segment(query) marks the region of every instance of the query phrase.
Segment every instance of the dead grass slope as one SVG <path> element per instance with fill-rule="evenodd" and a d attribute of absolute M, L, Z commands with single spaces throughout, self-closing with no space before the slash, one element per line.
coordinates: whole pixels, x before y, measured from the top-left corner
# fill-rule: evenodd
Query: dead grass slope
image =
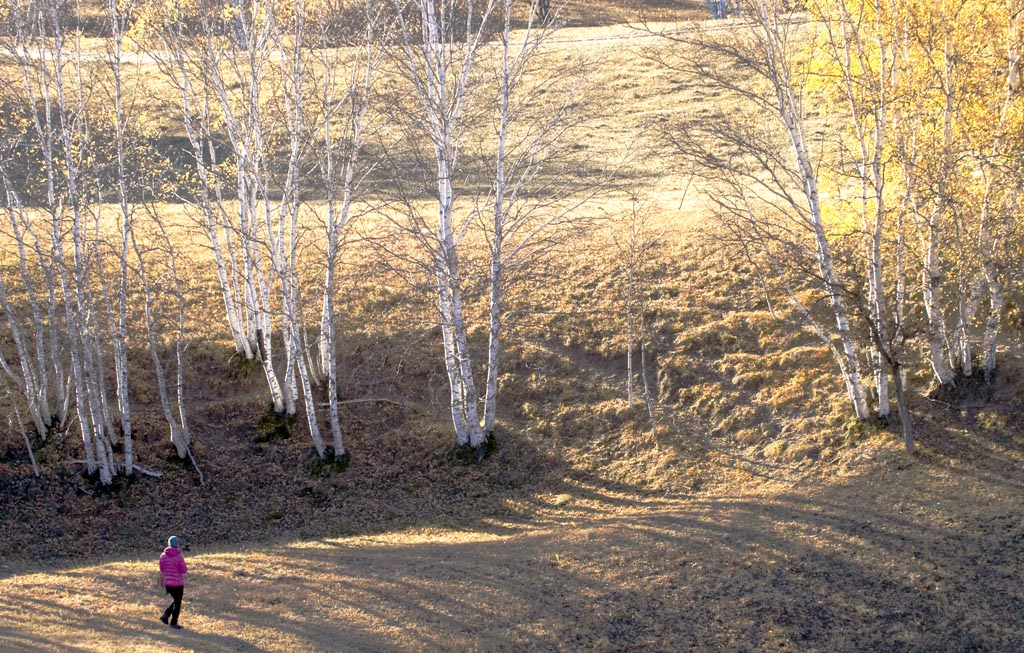
<path fill-rule="evenodd" d="M 82 477 L 74 433 L 56 436 L 38 449 L 46 473 L 34 480 L 16 433 L 3 434 L 0 465 L 0 649 L 15 651 L 631 650 L 1021 650 L 1024 541 L 1019 518 L 1024 441 L 1020 428 L 1024 383 L 1017 343 L 1010 342 L 993 395 L 941 404 L 921 397 L 922 379 L 913 379 L 921 453 L 911 462 L 902 457 L 894 430 L 853 427 L 829 358 L 783 304 L 768 304 L 751 269 L 717 246 L 694 199 L 683 202 L 664 177 L 648 199 L 658 237 L 643 278 L 647 342 L 657 428 L 652 429 L 645 405 L 625 402 L 624 273 L 612 243 L 631 207 L 629 197 L 602 197 L 603 226 L 582 233 L 511 290 L 517 310 L 509 322 L 497 452 L 480 466 L 453 457 L 438 339 L 423 292 L 382 270 L 365 268 L 356 253 L 344 289 L 345 433 L 354 461 L 343 474 L 316 465 L 300 419 L 286 439 L 267 439 L 258 424 L 266 408 L 259 369 L 240 364 L 217 340 L 197 340 L 190 349 L 189 396 L 197 457 L 207 482 L 171 456 L 152 393 L 139 395 L 139 463 L 164 474 L 101 491 Z M 171 634 L 154 619 L 163 597 L 154 585 L 152 560 L 171 531 L 188 540 L 193 568 L 184 633 Z M 660 101 L 653 82 L 621 100 L 649 108 Z M 199 314 L 217 315 L 215 296 L 196 295 Z M 636 126 L 610 122 L 608 140 Z M 483 331 L 476 329 L 472 345 L 482 351 Z M 482 293 L 469 309 L 483 311 Z"/>

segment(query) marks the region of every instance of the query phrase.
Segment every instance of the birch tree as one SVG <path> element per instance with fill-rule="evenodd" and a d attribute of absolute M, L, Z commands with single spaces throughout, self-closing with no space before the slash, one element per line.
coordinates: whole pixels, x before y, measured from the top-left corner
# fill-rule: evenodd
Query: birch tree
<path fill-rule="evenodd" d="M 0 375 L 0 384 L 4 387 L 6 395 L 10 400 L 14 408 L 13 412 L 8 414 L 8 425 L 12 430 L 15 429 L 19 430 L 25 444 L 34 475 L 38 478 L 41 474 L 40 468 L 36 459 L 31 439 L 23 421 L 21 411 L 19 407 L 19 397 L 17 391 L 12 391 L 9 385 L 7 377 Z M 2 355 L 0 355 L 0 364 L 6 369 L 8 365 L 3 359 Z"/>
<path fill-rule="evenodd" d="M 906 110 L 898 155 L 905 179 L 907 197 L 920 225 L 923 256 L 924 302 L 929 320 L 929 358 L 940 388 L 951 388 L 974 374 L 975 348 L 981 349 L 981 368 L 989 381 L 995 368 L 995 346 L 1001 323 L 1006 273 L 1001 263 L 1017 210 L 1013 184 L 1016 158 L 1008 148 L 1008 135 L 1019 128 L 1017 87 L 1020 8 L 1016 2 L 990 3 L 967 0 L 952 0 L 936 3 L 906 3 L 895 27 L 906 32 L 905 45 L 900 51 L 900 82 L 915 99 Z M 984 297 L 989 311 L 982 321 L 977 317 Z"/>
<path fill-rule="evenodd" d="M 319 365 L 327 377 L 328 411 L 335 459 L 344 459 L 349 455 L 343 442 L 338 400 L 337 337 L 335 314 L 336 281 L 343 237 L 354 215 L 353 203 L 360 191 L 363 178 L 371 165 L 363 163 L 362 149 L 369 122 L 368 112 L 383 54 L 382 42 L 390 32 L 389 20 L 380 8 L 368 2 L 361 6 L 365 23 L 363 31 L 353 29 L 342 34 L 342 43 L 346 48 L 332 48 L 338 38 L 330 16 L 325 12 L 319 14 L 312 27 L 311 40 L 317 47 L 315 57 L 321 71 L 320 84 L 315 84 L 309 121 L 313 127 L 316 168 L 323 183 L 326 245 L 318 345 Z"/>
<path fill-rule="evenodd" d="M 305 45 L 307 21 L 304 4 L 298 3 L 291 8 L 291 22 L 283 23 L 289 12 L 275 13 L 273 6 L 267 11 L 275 17 L 270 28 L 273 47 L 280 55 L 277 74 L 284 84 L 281 94 L 283 119 L 287 136 L 288 156 L 283 179 L 280 183 L 281 197 L 277 210 L 276 225 L 272 221 L 268 205 L 265 211 L 265 236 L 269 244 L 270 262 L 281 288 L 282 304 L 282 329 L 286 350 L 286 371 L 285 378 L 286 396 L 289 400 L 288 413 L 295 414 L 294 400 L 301 394 L 304 402 L 311 437 L 319 457 L 325 457 L 326 448 L 319 426 L 312 389 L 312 383 L 299 312 L 301 301 L 297 270 L 300 240 L 303 230 L 299 224 L 299 212 L 304 190 L 299 183 L 302 170 L 300 160 L 307 145 L 306 85 L 309 74 L 309 58 Z M 342 446 L 338 456 L 345 453 Z"/>
<path fill-rule="evenodd" d="M 809 24 L 756 1 L 743 13 L 743 23 L 753 34 L 739 45 L 730 39 L 678 36 L 688 70 L 714 87 L 731 91 L 780 117 L 789 152 L 783 157 L 775 134 L 748 118 L 720 117 L 669 134 L 670 140 L 714 190 L 713 200 L 732 221 L 737 242 L 767 267 L 838 360 L 858 417 L 863 418 L 864 385 L 853 373 L 865 354 L 872 368 L 879 417 L 888 417 L 890 384 L 895 388 L 906 449 L 914 450 L 904 373 L 918 314 L 923 317 L 927 359 L 940 388 L 950 388 L 973 373 L 975 347 L 981 341 L 983 368 L 992 370 L 1004 298 L 1002 261 L 1017 207 L 1009 182 L 1006 137 L 1016 126 L 1015 91 L 1019 14 L 1013 6 L 962 0 L 899 3 L 822 0 L 807 4 Z M 825 325 L 800 297 L 801 285 L 811 281 L 829 298 L 836 327 Z M 793 225 L 803 224 L 815 244 L 814 275 L 808 262 L 806 242 Z M 811 108 L 828 114 L 829 120 L 814 122 Z M 977 324 L 983 301 L 989 311 L 983 325 Z M 818 134 L 812 148 L 805 135 Z M 916 291 L 921 304 L 909 303 Z M 919 264 L 910 263 L 915 249 Z"/>
<path fill-rule="evenodd" d="M 472 74 L 496 0 L 487 0 L 480 6 L 469 0 L 412 0 L 403 4 L 394 0 L 400 31 L 401 63 L 423 119 L 417 126 L 429 141 L 434 155 L 432 182 L 435 188 L 437 219 L 427 238 L 440 321 L 444 360 L 450 391 L 450 408 L 458 445 L 471 448 L 480 459 L 487 454 L 487 437 L 479 420 L 478 404 L 479 394 L 474 377 L 472 356 L 469 348 L 463 296 L 463 274 L 460 264 L 460 244 L 471 222 L 467 217 L 460 220 L 455 204 L 458 195 L 455 183 L 460 171 L 459 146 L 466 133 L 466 104 L 473 86 Z M 410 215 L 419 224 L 419 215 Z"/>
<path fill-rule="evenodd" d="M 805 204 L 802 219 L 813 235 L 820 278 L 834 315 L 835 331 L 842 349 L 847 389 L 857 418 L 863 420 L 870 417 L 859 367 L 858 345 L 851 331 L 848 312 L 841 282 L 833 261 L 832 246 L 825 231 L 819 194 L 818 169 L 810 148 L 801 85 L 803 81 L 794 64 L 789 17 L 774 5 L 762 0 L 750 14 L 747 24 L 755 38 L 759 53 L 765 58 L 765 79 L 774 95 L 776 112 L 784 125 L 788 135 Z"/>
<path fill-rule="evenodd" d="M 1019 169 L 1017 152 L 1010 142 L 1021 128 L 1020 103 L 1018 95 L 1022 14 L 1024 9 L 1018 2 L 1010 0 L 1003 3 L 965 2 L 964 12 L 975 29 L 962 31 L 954 37 L 958 52 L 953 56 L 977 63 L 960 67 L 961 76 L 958 118 L 964 141 L 962 151 L 963 166 L 966 239 L 972 244 L 967 250 L 974 254 L 967 259 L 969 291 L 962 320 L 961 374 L 968 375 L 973 361 L 969 318 L 978 323 L 976 341 L 980 354 L 980 366 L 985 383 L 992 384 L 997 366 L 997 344 L 1002 324 L 1009 274 L 1007 263 L 1012 255 L 1007 245 L 1014 239 L 1019 207 L 1017 200 L 1019 178 L 1015 171 Z M 983 296 L 987 305 L 987 314 L 976 318 Z M 999 71 L 998 75 L 988 74 L 990 68 Z"/>
<path fill-rule="evenodd" d="M 480 214 L 491 218 L 484 227 L 490 243 L 488 338 L 483 430 L 493 438 L 497 416 L 497 402 L 506 289 L 519 270 L 526 269 L 537 254 L 556 243 L 567 225 L 581 222 L 574 212 L 595 195 L 608 179 L 588 179 L 581 184 L 584 190 L 572 187 L 579 181 L 573 173 L 576 163 L 564 156 L 564 146 L 587 117 L 582 109 L 583 65 L 559 67 L 552 73 L 544 69 L 542 47 L 556 30 L 546 19 L 551 8 L 532 0 L 526 14 L 525 26 L 514 32 L 512 28 L 517 6 L 510 0 L 499 0 L 495 13 L 500 25 L 496 71 L 496 106 L 492 193 Z M 545 181 L 542 171 L 552 175 Z"/>
<path fill-rule="evenodd" d="M 858 305 L 859 319 L 866 325 L 869 359 L 873 374 L 878 418 L 887 422 L 890 417 L 890 374 L 895 390 L 906 452 L 913 453 L 913 432 L 903 372 L 906 361 L 907 312 L 903 254 L 904 223 L 895 204 L 899 194 L 893 183 L 898 167 L 894 159 L 893 120 L 907 99 L 897 93 L 897 71 L 900 32 L 892 29 L 894 9 L 889 2 L 848 3 L 844 0 L 812 3 L 810 14 L 820 22 L 820 40 L 809 45 L 817 54 L 812 63 L 822 76 L 822 102 L 827 110 L 846 117 L 835 124 L 836 164 L 824 166 L 834 171 L 830 195 L 835 198 L 835 229 L 849 229 L 851 239 L 862 241 L 864 266 L 850 265 L 846 275 L 862 281 L 864 292 L 851 294 Z"/>
<path fill-rule="evenodd" d="M 25 399 L 31 419 L 40 438 L 46 438 L 55 418 L 62 427 L 67 415 L 66 388 L 63 384 L 63 360 L 59 353 L 62 347 L 60 337 L 61 323 L 51 257 L 45 244 L 50 239 L 42 230 L 44 225 L 32 219 L 23 197 L 31 180 L 40 181 L 30 173 L 39 167 L 33 155 L 43 148 L 32 137 L 43 133 L 39 117 L 35 112 L 31 61 L 26 57 L 22 47 L 30 41 L 27 8 L 19 7 L 5 16 L 10 26 L 10 36 L 0 40 L 6 54 L 19 64 L 27 84 L 5 83 L 3 96 L 7 106 L 21 109 L 7 113 L 3 119 L 4 143 L 0 164 L 0 179 L 3 185 L 6 234 L 18 250 L 13 256 L 18 262 L 18 278 L 31 311 L 30 331 L 35 336 L 27 341 L 20 336 L 23 330 L 21 317 L 6 300 L 8 292 L 3 287 L 5 317 L 18 353 L 22 376 L 8 374 Z M 59 416 L 48 398 L 58 394 Z M 40 298 L 39 282 L 45 284 L 47 293 Z M 27 346 L 34 345 L 35 355 L 30 357 Z M 41 303 L 48 307 L 44 317 Z M 53 373 L 57 375 L 51 392 Z M 41 277 L 35 274 L 36 269 L 42 271 Z"/>
<path fill-rule="evenodd" d="M 45 439 L 54 423 L 48 399 L 49 367 L 46 354 L 47 344 L 44 337 L 45 329 L 35 289 L 35 282 L 28 270 L 25 241 L 20 223 L 24 218 L 24 208 L 19 201 L 17 191 L 12 188 L 9 176 L 0 164 L 7 198 L 6 213 L 11 225 L 11 235 L 17 245 L 20 277 L 31 312 L 31 319 L 27 325 L 29 333 L 23 334 L 24 321 L 18 311 L 9 301 L 5 280 L 0 276 L 0 302 L 20 364 L 20 374 L 11 370 L 10 365 L 4 362 L 3 368 L 26 402 L 31 420 L 39 437 Z"/>
<path fill-rule="evenodd" d="M 908 30 L 906 46 L 900 49 L 901 69 L 905 84 L 916 87 L 917 104 L 908 108 L 902 120 L 904 132 L 911 132 L 899 152 L 907 184 L 908 205 L 917 219 L 922 242 L 923 260 L 922 278 L 924 307 L 928 318 L 929 359 L 939 386 L 956 386 L 956 360 L 947 321 L 952 304 L 945 297 L 949 290 L 943 283 L 953 264 L 943 260 L 946 253 L 941 245 L 950 239 L 953 223 L 951 213 L 955 208 L 951 186 L 953 172 L 956 95 L 950 35 L 927 11 L 914 20 L 915 25 Z M 922 49 L 930 53 L 925 61 L 917 61 Z M 921 93 L 925 85 L 934 88 L 938 93 Z M 924 80 L 915 71 L 923 71 Z"/>
<path fill-rule="evenodd" d="M 649 280 L 649 269 L 658 244 L 658 235 L 651 232 L 649 208 L 643 205 L 638 197 L 634 197 L 630 211 L 622 220 L 613 239 L 617 254 L 617 262 L 625 281 L 624 287 L 620 287 L 623 295 L 624 315 L 626 332 L 627 378 L 627 401 L 629 409 L 634 406 L 636 392 L 635 388 L 637 374 L 633 364 L 639 353 L 640 368 L 639 373 L 643 395 L 651 423 L 652 434 L 656 432 L 655 400 L 650 389 L 646 352 L 647 330 L 645 316 L 647 309 L 647 289 L 645 285 Z"/>
<path fill-rule="evenodd" d="M 1008 146 L 1012 123 L 1019 120 L 1022 45 L 1024 45 L 1024 4 L 1010 0 L 995 32 L 1003 47 L 1000 52 L 1005 63 L 1002 92 L 997 105 L 998 118 L 990 146 L 997 162 L 1006 161 L 1007 165 L 994 165 L 981 171 L 983 187 L 979 244 L 982 257 L 985 280 L 988 286 L 990 301 L 989 315 L 985 323 L 981 366 L 986 382 L 991 383 L 997 367 L 996 350 L 1006 299 L 1007 276 L 1005 262 L 1012 257 L 1006 251 L 1007 244 L 1021 235 L 1014 230 L 1017 223 L 1014 218 L 1021 208 L 1012 184 L 1013 175 L 1008 175 L 1006 171 L 1017 169 L 1017 156 L 1013 148 Z"/>
<path fill-rule="evenodd" d="M 83 165 L 90 153 L 88 103 L 89 89 L 78 33 L 67 27 L 76 17 L 66 14 L 55 0 L 43 0 L 37 3 L 13 6 L 10 18 L 15 26 L 8 47 L 20 69 L 23 99 L 31 119 L 43 171 L 44 203 L 49 220 L 48 265 L 55 281 L 54 306 L 63 306 L 75 407 L 82 438 L 87 472 L 98 475 L 101 483 L 109 484 L 117 470 L 113 454 L 113 433 L 102 379 L 103 354 L 99 344 L 96 319 L 102 312 L 93 300 L 91 250 L 88 240 L 88 204 L 84 196 Z"/>
<path fill-rule="evenodd" d="M 23 334 L 22 320 L 9 299 L 6 282 L 0 276 L 0 306 L 3 310 L 8 331 L 20 364 L 20 373 L 0 354 L 0 367 L 25 400 L 29 408 L 32 420 L 39 436 L 44 439 L 49 429 L 43 419 L 37 397 L 39 380 L 32 365 L 32 357 L 26 342 L 27 334 Z"/>
<path fill-rule="evenodd" d="M 205 65 L 201 39 L 192 33 L 194 25 L 209 19 L 201 5 L 148 3 L 140 9 L 141 18 L 133 26 L 133 36 L 147 47 L 147 52 L 155 61 L 165 80 L 177 93 L 181 124 L 189 144 L 189 152 L 194 172 L 176 198 L 192 209 L 196 221 L 210 242 L 228 326 L 236 351 L 252 361 L 256 356 L 255 331 L 250 312 L 245 309 L 244 270 L 239 262 L 237 243 L 240 238 L 226 202 L 224 182 L 226 164 L 217 145 L 215 126 L 218 120 L 213 99 L 207 91 L 203 73 Z"/>
<path fill-rule="evenodd" d="M 323 331 L 319 356 L 328 377 L 329 408 L 334 460 L 344 462 L 349 455 L 343 443 L 337 407 L 337 378 L 333 296 L 340 237 L 351 216 L 352 203 L 360 182 L 356 177 L 375 73 L 381 59 L 379 31 L 387 29 L 379 9 L 368 3 L 357 18 L 363 29 L 350 31 L 349 44 L 342 52 L 331 51 L 329 39 L 338 37 L 314 4 L 299 3 L 278 8 L 272 31 L 273 47 L 281 54 L 278 76 L 282 81 L 278 111 L 287 133 L 288 160 L 276 185 L 282 189 L 276 226 L 271 224 L 268 213 L 264 235 L 282 293 L 283 323 L 287 355 L 286 396 L 302 396 L 311 434 L 319 456 L 325 457 L 325 444 L 319 430 L 313 386 L 317 377 L 304 325 L 304 298 L 298 272 L 304 252 L 300 244 L 310 231 L 300 218 L 300 206 L 312 189 L 303 179 L 307 159 L 318 160 L 325 186 L 327 254 L 320 321 Z M 340 177 L 335 170 L 336 161 L 341 166 Z M 317 149 L 319 156 L 307 154 Z M 294 390 L 296 380 L 301 387 Z"/>
<path fill-rule="evenodd" d="M 739 111 L 700 123 L 691 122 L 665 135 L 698 177 L 709 182 L 708 193 L 723 217 L 740 221 L 745 247 L 756 249 L 773 277 L 781 279 L 790 297 L 835 358 L 858 421 L 872 417 L 860 368 L 862 344 L 851 325 L 850 290 L 837 267 L 832 240 L 824 218 L 821 194 L 820 166 L 806 104 L 808 71 L 800 55 L 807 31 L 798 15 L 769 0 L 759 0 L 744 6 L 738 32 L 697 30 L 693 33 L 663 33 L 675 45 L 667 52 L 651 53 L 661 63 L 684 70 L 696 80 L 695 84 L 716 92 L 727 91 L 756 107 L 757 114 Z M 797 283 L 812 283 L 828 299 L 830 321 L 817 319 L 799 298 Z M 763 116 L 772 116 L 773 123 L 765 124 Z"/>
<path fill-rule="evenodd" d="M 337 26 L 338 17 L 316 2 L 266 2 L 228 7 L 225 14 L 212 15 L 192 6 L 153 4 L 148 29 L 155 38 L 154 54 L 180 96 L 182 123 L 190 143 L 197 175 L 191 202 L 210 239 L 236 348 L 262 361 L 275 414 L 295 415 L 301 400 L 316 453 L 324 458 L 328 450 L 319 425 L 315 392 L 322 368 L 328 379 L 332 447 L 337 460 L 347 459 L 337 404 L 334 286 L 341 239 L 362 177 L 359 162 L 374 76 L 381 58 L 378 32 L 386 29 L 380 8 L 371 3 L 347 10 L 361 29 Z M 325 273 L 319 316 L 321 334 L 315 345 L 308 336 L 307 295 L 298 271 L 311 266 Z M 318 199 L 326 194 L 326 261 L 322 266 L 313 262 L 309 221 L 318 219 Z M 227 161 L 217 163 L 217 128 L 230 145 Z M 283 366 L 270 347 L 275 330 L 281 334 L 284 347 Z M 220 186 L 225 172 L 234 174 L 234 189 Z M 309 179 L 309 168 L 320 171 L 321 188 Z M 276 160 L 271 154 L 280 146 L 287 154 Z M 285 373 L 278 381 L 276 365 Z M 225 197 L 237 197 L 237 207 Z"/>
<path fill-rule="evenodd" d="M 433 276 L 457 444 L 473 451 L 479 460 L 486 455 L 497 424 L 502 342 L 510 287 L 526 275 L 535 257 L 560 242 L 566 226 L 580 220 L 574 212 L 600 188 L 602 179 L 580 179 L 563 146 L 585 120 L 582 66 L 545 67 L 543 48 L 554 28 L 542 20 L 540 6 L 534 2 L 525 6 L 506 0 L 483 2 L 426 2 L 395 3 L 401 35 L 399 64 L 415 101 L 414 108 L 400 107 L 402 122 L 409 130 L 406 142 L 425 143 L 431 154 L 402 152 L 416 161 L 437 201 L 437 223 L 431 225 L 415 202 L 406 201 L 406 230 L 427 252 L 424 267 Z M 466 286 L 476 285 L 466 270 L 466 260 L 476 261 L 486 254 L 486 365 L 476 364 L 469 346 L 467 305 L 477 298 L 466 294 Z M 476 385 L 475 368 L 485 369 L 486 378 L 481 392 Z M 490 250 L 476 250 L 481 235 Z"/>
<path fill-rule="evenodd" d="M 129 121 L 135 116 L 129 116 L 125 103 L 131 103 L 131 91 L 125 88 L 123 44 L 135 4 L 129 0 L 120 4 L 115 0 L 109 0 L 107 7 L 111 35 L 107 55 L 107 62 L 110 68 L 113 86 L 112 90 L 113 118 L 116 171 L 116 189 L 117 205 L 120 212 L 120 245 L 117 258 L 118 268 L 116 292 L 116 313 L 113 320 L 112 335 L 117 397 L 122 435 L 126 474 L 132 474 L 134 468 L 132 439 L 133 435 L 131 412 L 127 346 L 128 306 L 129 247 L 132 239 L 133 213 L 129 196 L 129 171 L 127 167 Z M 113 293 L 104 293 L 109 298 Z M 101 270 L 100 279 L 105 277 Z"/>
<path fill-rule="evenodd" d="M 234 32 L 239 50 L 227 48 L 215 23 L 207 22 L 204 29 L 203 70 L 206 89 L 215 97 L 234 156 L 238 205 L 238 229 L 244 269 L 245 305 L 255 332 L 254 336 L 271 397 L 274 412 L 294 414 L 294 395 L 285 393 L 274 367 L 272 339 L 274 324 L 269 271 L 265 269 L 263 244 L 269 247 L 272 265 L 279 262 L 281 241 L 271 234 L 269 244 L 260 234 L 261 227 L 273 235 L 271 208 L 268 195 L 268 165 L 263 91 L 265 78 L 273 51 L 272 39 L 276 16 L 271 4 L 256 3 L 250 7 L 239 5 L 230 9 L 228 19 L 235 28 Z M 284 369 L 289 370 L 292 362 L 288 359 Z"/>
<path fill-rule="evenodd" d="M 18 73 L 17 83 L 4 87 L 7 106 L 15 107 L 21 130 L 16 146 L 0 157 L 0 175 L 5 193 L 5 225 L 9 225 L 10 242 L 17 250 L 17 268 L 23 287 L 13 299 L 2 287 L 0 301 L 7 316 L 31 314 L 31 319 L 12 327 L 23 372 L 19 379 L 29 411 L 41 438 L 54 428 L 64 429 L 72 406 L 82 438 L 85 470 L 106 486 L 117 475 L 139 472 L 134 448 L 128 373 L 128 342 L 130 265 L 127 247 L 133 227 L 132 195 L 150 178 L 138 167 L 129 174 L 129 159 L 140 164 L 133 142 L 134 118 L 129 113 L 121 46 L 132 5 L 106 5 L 112 37 L 106 53 L 85 50 L 76 12 L 60 3 L 46 1 L 14 4 L 5 15 L 8 29 L 0 41 Z M 116 197 L 118 244 L 109 243 L 104 198 Z M 115 387 L 118 405 L 114 409 L 106 387 Z M 112 385 L 107 381 L 111 362 L 115 371 Z M 110 274 L 109 259 L 116 261 L 116 273 Z M 100 98 L 108 90 L 109 106 Z"/>
<path fill-rule="evenodd" d="M 182 122 L 191 146 L 199 187 L 193 200 L 213 248 L 229 325 L 238 348 L 261 363 L 275 414 L 294 413 L 294 396 L 287 396 L 275 370 L 272 343 L 274 327 L 270 272 L 265 264 L 265 248 L 279 243 L 268 243 L 261 231 L 270 224 L 269 185 L 265 146 L 264 83 L 273 50 L 274 16 L 271 3 L 229 7 L 212 12 L 210 6 L 154 2 L 148 5 L 145 20 L 139 22 L 138 32 L 155 40 L 151 53 L 179 93 Z M 221 124 L 232 153 L 232 161 L 218 161 L 215 126 Z M 234 174 L 234 186 L 230 192 L 237 200 L 237 206 L 229 202 L 219 174 Z"/>
<path fill-rule="evenodd" d="M 55 339 L 47 342 L 45 325 L 37 287 L 40 282 L 39 275 L 34 273 L 37 266 L 30 264 L 34 251 L 31 243 L 39 241 L 21 198 L 21 190 L 12 177 L 29 169 L 22 154 L 26 122 L 21 116 L 8 114 L 2 122 L 2 146 L 0 150 L 0 186 L 4 194 L 2 233 L 14 251 L 7 252 L 4 260 L 17 260 L 17 269 L 6 269 L 0 279 L 0 306 L 18 357 L 15 367 L 20 368 L 20 373 L 8 371 L 10 366 L 5 363 L 3 367 L 20 398 L 24 401 L 38 437 L 44 440 L 53 424 L 55 412 L 51 406 L 51 369 L 48 353 L 55 344 Z M 20 286 L 24 292 L 23 304 L 28 306 L 28 315 L 16 308 L 8 298 L 7 277 L 15 281 L 15 287 Z M 8 106 L 18 106 L 17 96 L 6 86 L 2 95 Z M 50 329 L 50 335 L 55 338 L 55 329 Z"/>
<path fill-rule="evenodd" d="M 40 437 L 45 438 L 52 427 L 63 427 L 67 416 L 70 397 L 63 382 L 64 372 L 56 286 L 52 261 L 44 247 L 46 236 L 42 233 L 39 221 L 31 219 L 22 196 L 30 181 L 22 177 L 20 185 L 15 180 L 18 171 L 36 170 L 38 166 L 32 157 L 34 148 L 21 146 L 29 139 L 31 119 L 20 119 L 8 127 L 10 136 L 0 160 L 0 179 L 4 193 L 4 213 L 10 230 L 7 234 L 17 250 L 13 257 L 18 263 L 18 278 L 29 308 L 34 356 L 20 358 L 24 376 L 24 394 L 30 416 Z M 17 106 L 17 95 L 12 95 L 9 99 L 12 105 Z M 15 317 L 12 312 L 6 311 L 8 321 Z"/>
<path fill-rule="evenodd" d="M 883 257 L 883 242 L 890 219 L 889 198 L 889 136 L 895 56 L 885 33 L 876 27 L 885 20 L 883 3 L 864 3 L 852 6 L 840 0 L 833 5 L 818 2 L 815 14 L 822 19 L 826 56 L 832 61 L 824 63 L 837 71 L 833 92 L 841 98 L 841 105 L 849 117 L 847 132 L 840 137 L 843 148 L 841 158 L 847 160 L 848 172 L 858 187 L 854 210 L 860 217 L 860 227 L 865 237 L 868 317 L 878 335 L 871 352 L 879 416 L 883 419 L 890 417 L 888 367 L 882 342 L 888 342 L 897 326 L 891 318 L 885 280 L 886 261 Z"/>

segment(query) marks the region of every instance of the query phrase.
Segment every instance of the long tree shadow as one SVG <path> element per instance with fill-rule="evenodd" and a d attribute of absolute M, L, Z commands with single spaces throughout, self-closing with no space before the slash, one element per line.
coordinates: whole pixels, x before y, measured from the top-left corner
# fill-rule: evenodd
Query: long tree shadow
<path fill-rule="evenodd" d="M 69 650 L 76 650 L 74 634 L 79 629 L 117 645 L 129 640 L 208 651 L 441 651 L 679 650 L 922 651 L 1024 650 L 1024 524 L 1002 503 L 984 514 L 965 515 L 957 500 L 968 500 L 961 488 L 927 481 L 935 471 L 919 464 L 912 481 L 892 491 L 858 481 L 772 496 L 707 497 L 682 500 L 644 498 L 601 503 L 608 490 L 575 480 L 558 489 L 568 497 L 563 505 L 537 508 L 537 518 L 463 530 L 415 528 L 407 532 L 277 544 L 194 556 L 184 618 L 191 628 L 178 640 L 154 620 L 163 598 L 138 568 L 116 566 L 60 571 L 60 582 L 75 590 L 64 594 L 47 587 L 51 580 L 16 577 L 2 582 L 3 644 L 12 651 L 57 650 L 33 630 L 37 618 L 62 622 Z M 83 603 L 97 607 L 87 619 L 79 615 Z"/>

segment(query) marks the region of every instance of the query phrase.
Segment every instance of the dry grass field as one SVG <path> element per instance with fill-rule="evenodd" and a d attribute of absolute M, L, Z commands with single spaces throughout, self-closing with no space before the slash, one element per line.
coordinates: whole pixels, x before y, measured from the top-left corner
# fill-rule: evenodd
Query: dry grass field
<path fill-rule="evenodd" d="M 1024 366 L 1012 333 L 993 397 L 940 404 L 922 397 L 927 377 L 911 377 L 920 450 L 912 460 L 903 455 L 896 428 L 854 425 L 828 356 L 783 302 L 768 305 L 749 266 L 720 247 L 702 199 L 656 142 L 654 126 L 676 117 L 723 109 L 643 56 L 654 41 L 628 26 L 587 26 L 612 20 L 580 11 L 581 18 L 550 44 L 552 61 L 587 57 L 598 116 L 579 145 L 602 159 L 624 161 L 622 174 L 639 194 L 655 243 L 644 279 L 658 425 L 653 433 L 646 408 L 626 405 L 623 277 L 615 243 L 635 203 L 627 193 L 610 192 L 583 208 L 602 219 L 544 262 L 512 295 L 520 310 L 510 323 L 497 451 L 483 463 L 471 466 L 453 457 L 437 332 L 427 323 L 428 302 L 397 278 L 382 277 L 359 248 L 351 250 L 342 291 L 347 312 L 343 353 L 346 436 L 354 460 L 343 474 L 317 468 L 303 426 L 287 439 L 262 439 L 256 423 L 267 406 L 259 370 L 239 364 L 221 338 L 198 338 L 190 348 L 189 395 L 195 455 L 206 475 L 205 485 L 170 453 L 154 393 L 140 387 L 136 450 L 141 464 L 164 474 L 97 491 L 68 460 L 79 455 L 73 433 L 39 448 L 44 475 L 33 479 L 19 439 L 6 434 L 0 459 L 0 652 L 44 652 L 605 651 L 1024 651 L 1024 431 Z M 173 532 L 185 538 L 189 567 L 181 631 L 171 631 L 157 619 L 166 602 L 155 567 L 164 539 Z M 211 276 L 192 279 L 195 330 L 220 311 Z M 203 250 L 188 253 L 190 271 L 206 269 Z"/>
<path fill-rule="evenodd" d="M 461 525 L 405 527 L 362 536 L 256 542 L 186 552 L 190 567 L 181 631 L 171 631 L 156 620 L 165 598 L 157 584 L 153 557 L 123 557 L 105 564 L 60 564 L 36 571 L 5 569 L 0 585 L 0 643 L 5 651 L 275 651 L 288 652 L 349 651 L 1017 651 L 1024 643 L 1020 621 L 1022 552 L 1020 446 L 1011 460 L 989 449 L 970 462 L 935 452 L 910 465 L 880 452 L 866 473 L 831 478 L 821 467 L 806 478 L 733 492 L 667 499 L 638 489 L 609 489 L 581 479 L 468 505 Z"/>

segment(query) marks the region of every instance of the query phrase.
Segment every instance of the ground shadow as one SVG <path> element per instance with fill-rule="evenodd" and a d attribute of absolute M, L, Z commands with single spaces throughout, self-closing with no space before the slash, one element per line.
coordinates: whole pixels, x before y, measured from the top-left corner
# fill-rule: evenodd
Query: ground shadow
<path fill-rule="evenodd" d="M 36 635 L 22 614 L 62 624 L 63 633 L 85 632 L 88 637 L 217 651 L 382 651 L 506 650 L 511 651 L 620 650 L 966 651 L 1024 649 L 1024 526 L 1006 503 L 990 504 L 989 510 L 965 515 L 964 504 L 979 500 L 933 467 L 921 464 L 892 473 L 913 475 L 887 488 L 856 480 L 771 495 L 677 499 L 619 496 L 613 491 L 578 480 L 566 481 L 560 506 L 536 505 L 532 518 L 459 531 L 421 527 L 408 532 L 276 544 L 196 556 L 183 618 L 192 630 L 172 635 L 154 620 L 165 598 L 132 566 L 59 571 L 68 592 L 55 592 L 52 578 L 17 576 L 1 582 L 0 616 L 7 625 L 0 640 L 9 651 L 56 650 L 46 635 Z M 75 607 L 84 604 L 100 607 L 86 619 Z M 76 650 L 73 634 L 66 650 Z"/>

